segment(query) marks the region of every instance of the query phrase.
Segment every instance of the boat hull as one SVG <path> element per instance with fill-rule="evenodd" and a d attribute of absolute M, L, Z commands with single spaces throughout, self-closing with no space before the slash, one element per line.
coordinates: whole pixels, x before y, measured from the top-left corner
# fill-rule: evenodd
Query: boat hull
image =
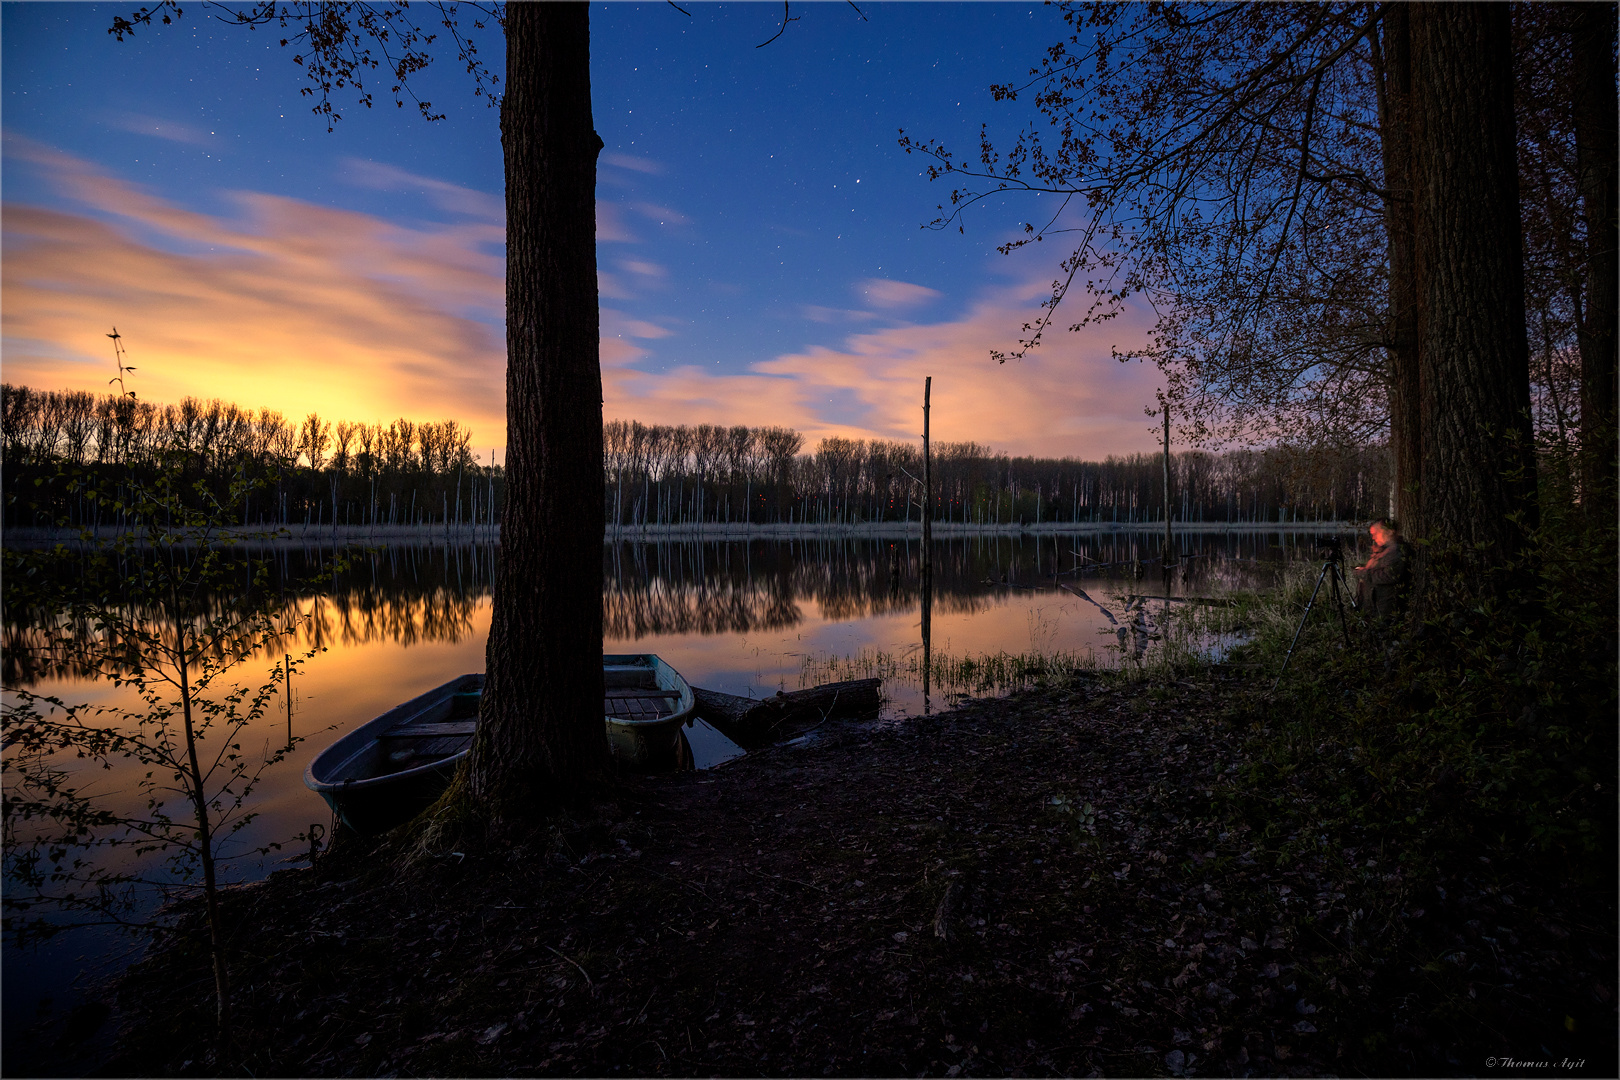
<path fill-rule="evenodd" d="M 305 785 L 320 795 L 343 825 L 361 834 L 377 834 L 408 820 L 430 805 L 448 786 L 460 764 L 471 751 L 471 733 L 420 740 L 423 761 L 400 768 L 388 759 L 400 752 L 389 747 L 386 733 L 422 724 L 451 722 L 456 695 L 481 692 L 485 677 L 480 672 L 460 676 L 390 710 L 345 735 L 323 750 L 305 769 Z"/>
<path fill-rule="evenodd" d="M 473 673 L 458 677 L 392 709 L 338 739 L 316 756 L 305 770 L 305 785 L 321 796 L 344 826 L 361 834 L 378 834 L 413 818 L 441 795 L 470 751 L 476 718 L 476 695 L 481 694 L 485 676 Z M 642 771 L 689 767 L 690 757 L 680 730 L 692 721 L 695 709 L 694 694 L 680 674 L 653 654 L 609 654 L 603 656 L 604 720 L 610 755 L 619 768 Z"/>
<path fill-rule="evenodd" d="M 682 676 L 655 654 L 606 654 L 604 658 L 604 713 L 610 751 L 618 767 L 634 770 L 648 770 L 680 767 L 689 762 L 681 760 L 685 746 L 680 730 L 694 719 L 695 703 L 693 692 Z M 656 699 L 645 697 L 615 697 L 619 691 L 655 691 L 674 696 L 662 698 L 664 712 L 655 715 L 647 711 L 633 712 L 633 708 L 643 702 Z"/>

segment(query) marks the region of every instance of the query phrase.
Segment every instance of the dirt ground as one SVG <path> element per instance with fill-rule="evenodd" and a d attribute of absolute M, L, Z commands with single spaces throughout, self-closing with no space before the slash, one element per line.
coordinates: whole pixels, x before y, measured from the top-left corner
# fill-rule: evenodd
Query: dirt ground
<path fill-rule="evenodd" d="M 1615 958 L 1612 907 L 1557 882 L 1488 865 L 1418 874 L 1392 851 L 1269 841 L 1222 809 L 1222 789 L 1239 775 L 1248 735 L 1223 703 L 1238 674 L 1221 670 L 1166 687 L 1120 686 L 1101 680 L 976 702 L 930 718 L 826 731 L 807 743 L 756 752 L 714 771 L 625 779 L 595 814 L 519 846 L 443 853 L 401 870 L 397 852 L 359 842 L 230 895 L 236 1034 L 230 1062 L 210 1057 L 211 980 L 201 951 L 171 947 L 129 972 L 118 1004 L 129 1025 L 104 1075 L 794 1075 L 799 1076 L 1496 1074 L 1487 1059 L 1591 1059 L 1563 1075 L 1613 1075 Z"/>

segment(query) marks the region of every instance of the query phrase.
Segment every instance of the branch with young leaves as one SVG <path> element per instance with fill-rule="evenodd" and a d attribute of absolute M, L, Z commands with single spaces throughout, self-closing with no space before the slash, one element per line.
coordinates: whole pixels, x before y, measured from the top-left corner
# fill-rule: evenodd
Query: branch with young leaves
<path fill-rule="evenodd" d="M 253 749 L 248 742 L 292 672 L 319 649 L 286 657 L 283 644 L 299 632 L 302 616 L 289 617 L 263 566 L 252 567 L 244 589 L 240 563 L 225 556 L 243 537 L 224 528 L 229 515 L 202 484 L 183 485 L 170 470 L 150 485 L 125 483 L 116 495 L 136 528 L 108 542 L 82 537 L 85 550 L 5 551 L 7 603 L 51 616 L 39 634 L 39 647 L 54 652 L 73 650 L 125 698 L 121 705 L 78 705 L 22 686 L 8 686 L 0 728 L 5 742 L 3 824 L 5 870 L 14 887 L 8 892 L 5 930 L 17 936 L 47 935 L 88 923 L 149 927 L 152 891 L 183 887 L 201 865 L 212 888 L 214 859 L 228 857 L 223 845 L 255 819 L 249 800 L 261 779 L 303 739 L 290 735 Z M 262 680 L 244 684 L 232 675 L 244 662 L 274 646 L 285 656 Z M 234 503 L 252 484 L 243 477 L 228 497 Z M 221 607 L 216 598 L 229 592 L 235 600 Z"/>
<path fill-rule="evenodd" d="M 900 136 L 902 149 L 929 157 L 929 177 L 962 179 L 928 227 L 965 229 L 967 209 L 993 197 L 1056 195 L 1059 205 L 997 248 L 1004 253 L 1062 235 L 1072 236 L 1039 316 L 1024 324 L 1015 348 L 991 353 L 1000 362 L 1037 348 L 1060 308 L 1079 287 L 1088 302 L 1068 324 L 1071 331 L 1117 316 L 1132 297 L 1141 296 L 1160 317 L 1154 346 L 1122 355 L 1172 366 L 1194 364 L 1170 389 L 1198 397 L 1179 410 L 1191 437 L 1209 433 L 1198 425 L 1228 406 L 1250 415 L 1260 407 L 1253 380 L 1220 381 L 1278 345 L 1315 348 L 1315 360 L 1296 369 L 1267 399 L 1308 401 L 1315 383 L 1297 373 L 1346 361 L 1362 369 L 1381 346 L 1373 324 L 1381 320 L 1374 274 L 1344 275 L 1332 249 L 1347 240 L 1356 258 L 1382 258 L 1380 237 L 1368 227 L 1384 210 L 1377 123 L 1368 88 L 1368 58 L 1383 7 L 1362 2 L 1326 5 L 1059 5 L 1070 37 L 1051 46 L 1023 83 L 991 86 L 992 97 L 1009 104 L 1028 99 L 1036 114 L 1004 148 L 983 128 L 976 161 L 961 159 L 940 142 Z M 1319 332 L 1291 338 L 1298 326 L 1348 327 L 1344 341 Z"/>
<path fill-rule="evenodd" d="M 385 73 L 393 79 L 388 91 L 397 107 L 402 108 L 408 96 L 426 121 L 445 119 L 445 114 L 432 111 L 432 103 L 418 98 L 411 86 L 412 76 L 431 65 L 437 35 L 412 17 L 408 2 L 371 3 L 358 0 L 281 2 L 266 0 L 248 4 L 232 4 L 208 0 L 202 6 L 222 22 L 254 29 L 263 26 L 283 31 L 278 44 L 298 50 L 292 60 L 304 70 L 310 82 L 300 93 L 316 99 L 311 111 L 326 119 L 329 133 L 342 117 L 333 104 L 334 91 L 352 91 L 358 104 L 370 109 L 375 102 L 366 84 L 372 73 Z M 460 62 L 474 82 L 474 94 L 498 107 L 500 77 L 482 60 L 476 40 L 461 25 L 461 8 L 475 12 L 470 29 L 479 32 L 492 24 L 504 27 L 504 3 L 429 3 Z M 162 0 L 156 5 L 141 8 L 128 17 L 116 16 L 108 30 L 119 42 L 157 19 L 165 26 L 182 18 L 183 10 L 176 0 Z"/>

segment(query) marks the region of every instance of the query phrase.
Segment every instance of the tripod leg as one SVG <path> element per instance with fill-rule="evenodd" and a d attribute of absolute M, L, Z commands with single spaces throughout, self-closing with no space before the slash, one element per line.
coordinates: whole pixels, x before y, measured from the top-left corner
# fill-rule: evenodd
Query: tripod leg
<path fill-rule="evenodd" d="M 1348 582 L 1344 577 L 1342 569 L 1336 564 L 1333 570 L 1332 593 L 1338 610 L 1344 642 L 1347 649 L 1351 647 L 1343 601 L 1340 589 L 1341 582 L 1343 582 L 1345 591 L 1348 591 Z"/>
<path fill-rule="evenodd" d="M 1293 638 L 1278 676 L 1272 688 L 1273 693 L 1278 686 L 1291 658 L 1321 587 L 1323 581 L 1332 565 L 1330 561 L 1323 566 L 1310 599 L 1307 604 L 1300 623 Z"/>

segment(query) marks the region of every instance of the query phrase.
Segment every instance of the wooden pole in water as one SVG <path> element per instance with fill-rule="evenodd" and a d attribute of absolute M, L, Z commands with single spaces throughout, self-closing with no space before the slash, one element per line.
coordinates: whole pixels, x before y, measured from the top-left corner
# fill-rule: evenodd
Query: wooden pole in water
<path fill-rule="evenodd" d="M 292 703 L 290 673 L 290 656 L 284 653 L 284 691 L 286 698 L 287 722 L 287 744 L 289 748 L 293 745 L 292 720 Z"/>
<path fill-rule="evenodd" d="M 1164 550 L 1163 557 L 1166 574 L 1172 561 L 1173 546 L 1171 520 L 1170 432 L 1170 404 L 1161 394 L 1160 399 L 1163 418 L 1163 448 L 1164 516 Z"/>
<path fill-rule="evenodd" d="M 931 461 L 929 443 L 931 377 L 926 377 L 923 410 L 924 504 L 922 535 L 922 570 L 921 631 L 923 650 L 923 695 L 925 717 L 930 711 L 929 697 L 931 673 L 931 528 L 932 506 Z"/>
<path fill-rule="evenodd" d="M 922 568 L 925 575 L 931 572 L 931 557 L 930 553 L 932 502 L 931 463 L 929 440 L 931 377 L 926 377 L 923 410 L 923 431 L 922 435 L 923 449 L 924 492 L 923 496 L 924 510 L 922 517 Z"/>

